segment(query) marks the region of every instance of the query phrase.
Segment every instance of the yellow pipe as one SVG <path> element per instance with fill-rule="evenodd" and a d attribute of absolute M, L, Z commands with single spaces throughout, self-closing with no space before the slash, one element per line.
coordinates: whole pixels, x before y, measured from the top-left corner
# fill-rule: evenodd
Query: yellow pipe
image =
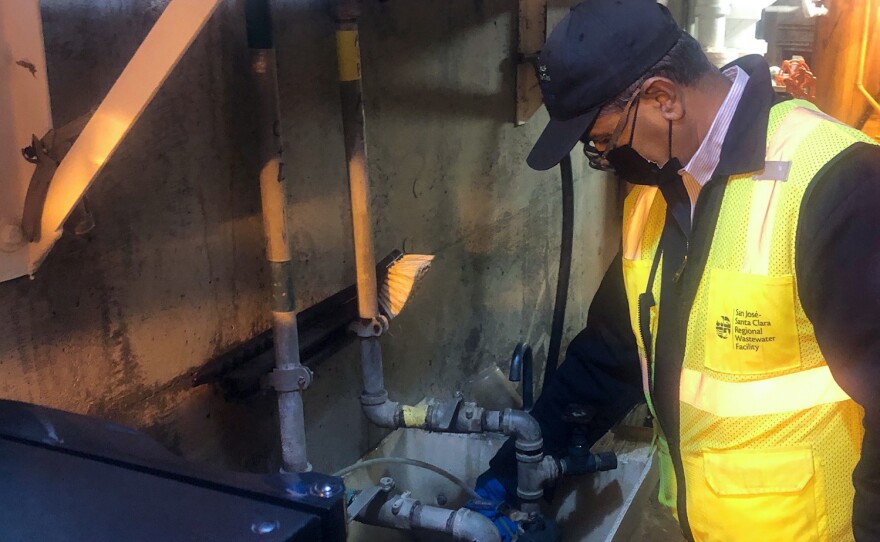
<path fill-rule="evenodd" d="M 872 107 L 880 114 L 880 105 L 877 101 L 864 86 L 864 75 L 869 37 L 870 23 L 872 18 L 873 6 L 872 0 L 865 0 L 866 14 L 865 12 L 862 40 L 861 45 L 859 67 L 856 85 L 857 89 L 861 92 Z"/>

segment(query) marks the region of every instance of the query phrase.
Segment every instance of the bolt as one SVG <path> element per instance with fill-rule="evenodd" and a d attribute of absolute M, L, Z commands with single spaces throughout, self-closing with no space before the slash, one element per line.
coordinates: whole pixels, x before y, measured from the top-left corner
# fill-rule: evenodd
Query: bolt
<path fill-rule="evenodd" d="M 473 408 L 472 407 L 468 407 L 465 411 L 465 418 L 469 420 L 473 418 L 474 412 Z"/>
<path fill-rule="evenodd" d="M 443 506 L 447 504 L 448 500 L 445 494 L 441 493 L 436 496 L 436 501 L 439 506 Z"/>
<path fill-rule="evenodd" d="M 280 527 L 279 521 L 263 521 L 252 524 L 251 529 L 255 534 L 261 535 L 268 534 L 273 532 Z"/>
<path fill-rule="evenodd" d="M 388 492 L 392 490 L 395 486 L 395 482 L 393 478 L 389 477 L 382 477 L 379 481 L 379 486 L 384 492 Z"/>
<path fill-rule="evenodd" d="M 340 483 L 334 480 L 324 480 L 315 483 L 310 488 L 310 492 L 312 495 L 327 499 L 331 498 L 335 496 L 344 489 L 344 486 Z"/>
<path fill-rule="evenodd" d="M 392 504 L 392 513 L 393 515 L 397 515 L 399 513 L 403 503 L 403 499 L 402 498 L 397 500 Z"/>
<path fill-rule="evenodd" d="M 303 388 L 306 384 L 306 378 L 301 376 L 300 376 L 297 381 L 300 388 Z"/>

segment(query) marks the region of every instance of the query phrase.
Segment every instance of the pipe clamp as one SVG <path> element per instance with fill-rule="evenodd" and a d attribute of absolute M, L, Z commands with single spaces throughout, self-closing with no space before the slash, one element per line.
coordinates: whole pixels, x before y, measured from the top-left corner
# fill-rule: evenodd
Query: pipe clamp
<path fill-rule="evenodd" d="M 380 337 L 389 327 L 389 322 L 387 318 L 382 315 L 377 316 L 377 317 L 369 319 L 359 319 L 351 324 L 350 329 L 361 338 Z"/>
<path fill-rule="evenodd" d="M 312 382 L 313 374 L 311 370 L 304 366 L 300 366 L 290 369 L 276 369 L 271 372 L 269 376 L 269 385 L 278 392 L 286 392 L 303 391 L 309 388 Z"/>

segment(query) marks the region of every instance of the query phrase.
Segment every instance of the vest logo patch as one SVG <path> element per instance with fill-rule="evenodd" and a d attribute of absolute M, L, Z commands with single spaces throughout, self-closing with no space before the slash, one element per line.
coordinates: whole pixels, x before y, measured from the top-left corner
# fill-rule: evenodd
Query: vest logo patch
<path fill-rule="evenodd" d="M 730 319 L 726 316 L 721 316 L 719 320 L 716 321 L 716 332 L 719 338 L 724 339 L 728 338 L 730 334 L 731 330 L 731 323 Z"/>

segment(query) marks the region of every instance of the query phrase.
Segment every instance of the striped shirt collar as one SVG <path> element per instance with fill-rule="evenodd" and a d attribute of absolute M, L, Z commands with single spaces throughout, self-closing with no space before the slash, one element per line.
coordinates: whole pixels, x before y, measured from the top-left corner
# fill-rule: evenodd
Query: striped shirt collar
<path fill-rule="evenodd" d="M 692 215 L 701 188 L 710 180 L 720 161 L 721 157 L 722 146 L 735 113 L 749 79 L 749 75 L 743 69 L 734 65 L 724 70 L 723 74 L 731 81 L 732 85 L 715 118 L 707 134 L 696 152 L 684 169 L 682 177 L 691 202 L 691 211 Z"/>

